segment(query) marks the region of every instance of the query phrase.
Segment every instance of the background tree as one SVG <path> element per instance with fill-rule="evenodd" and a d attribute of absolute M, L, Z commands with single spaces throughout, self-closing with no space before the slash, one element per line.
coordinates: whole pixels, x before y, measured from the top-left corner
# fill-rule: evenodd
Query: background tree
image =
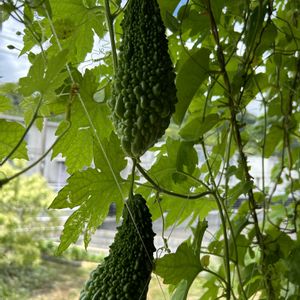
<path fill-rule="evenodd" d="M 0 250 L 0 267 L 2 270 L 20 266 L 31 266 L 38 262 L 40 258 L 39 241 L 47 236 L 51 231 L 51 226 L 58 225 L 58 220 L 53 216 L 53 212 L 47 211 L 47 205 L 54 196 L 54 192 L 49 188 L 44 178 L 37 174 L 34 175 L 19 177 L 2 188 L 0 192 L 0 201 L 1 205 L 0 220 L 0 229 L 1 227 L 0 241 L 1 245 Z M 8 175 L 13 174 L 19 169 L 23 167 L 24 163 L 18 161 L 15 167 L 7 165 L 0 170 Z M 40 217 L 49 217 L 48 221 L 42 221 Z"/>

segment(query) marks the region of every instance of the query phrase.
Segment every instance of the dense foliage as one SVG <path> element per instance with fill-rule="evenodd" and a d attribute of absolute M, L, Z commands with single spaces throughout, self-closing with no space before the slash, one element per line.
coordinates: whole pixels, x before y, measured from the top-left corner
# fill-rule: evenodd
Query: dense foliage
<path fill-rule="evenodd" d="M 23 111 L 26 116 L 26 129 L 19 123 L 0 120 L 0 153 L 1 167 L 11 157 L 26 158 L 25 133 L 34 122 L 41 128 L 41 119 L 59 115 L 63 116 L 56 133 L 57 139 L 51 149 L 53 157 L 63 154 L 71 178 L 51 204 L 53 209 L 73 208 L 74 212 L 66 222 L 61 237 L 59 251 L 63 251 L 83 233 L 86 247 L 92 234 L 103 221 L 112 202 L 116 203 L 118 220 L 129 190 L 139 191 L 147 200 L 153 219 L 162 218 L 166 227 L 173 227 L 185 221 L 192 225 L 197 219 L 202 218 L 193 231 L 193 242 L 187 241 L 180 246 L 175 253 L 168 253 L 166 244 L 166 255 L 156 261 L 156 273 L 174 288 L 173 299 L 187 299 L 189 288 L 198 275 L 206 280 L 199 294 L 202 299 L 224 298 L 229 299 L 298 299 L 300 295 L 300 277 L 298 265 L 300 260 L 299 227 L 300 112 L 299 108 L 300 70 L 299 44 L 300 40 L 300 2 L 293 0 L 236 0 L 180 0 L 159 1 L 162 18 L 167 29 L 169 51 L 176 73 L 177 102 L 172 121 L 163 138 L 137 164 L 129 176 L 122 172 L 128 161 L 113 130 L 108 103 L 112 98 L 113 66 L 118 60 L 123 12 L 120 0 L 86 0 L 16 1 L 6 0 L 1 2 L 2 19 L 13 17 L 25 25 L 23 36 L 24 46 L 19 55 L 28 55 L 31 65 L 27 76 L 19 80 L 19 90 L 26 103 Z M 201 244 L 205 216 L 217 208 L 222 226 L 210 238 L 207 244 Z M 2 92 L 0 110 L 4 112 L 10 108 L 10 98 Z M 0 182 L 3 187 L 17 176 L 6 175 Z M 156 157 L 153 161 L 143 164 L 149 153 Z M 111 47 L 106 43 L 109 32 Z"/>

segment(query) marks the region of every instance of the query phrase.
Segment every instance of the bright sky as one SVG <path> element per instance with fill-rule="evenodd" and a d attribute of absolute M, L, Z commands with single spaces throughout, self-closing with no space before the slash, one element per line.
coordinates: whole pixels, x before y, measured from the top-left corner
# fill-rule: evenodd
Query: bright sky
<path fill-rule="evenodd" d="M 2 29 L 0 33 L 0 83 L 7 82 L 15 82 L 21 77 L 26 76 L 29 65 L 26 56 L 18 57 L 19 51 L 15 49 L 10 51 L 7 47 L 8 45 L 12 45 L 19 49 L 23 48 L 22 47 L 22 36 L 19 36 L 15 33 L 18 31 L 22 31 L 22 25 L 16 21 L 11 18 L 2 25 Z"/>

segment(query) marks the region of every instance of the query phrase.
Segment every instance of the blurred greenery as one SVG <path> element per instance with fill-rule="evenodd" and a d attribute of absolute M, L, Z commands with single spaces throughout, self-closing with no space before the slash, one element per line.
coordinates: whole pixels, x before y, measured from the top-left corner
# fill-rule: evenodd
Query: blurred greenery
<path fill-rule="evenodd" d="M 40 265 L 34 267 L 24 268 L 12 268 L 5 274 L 0 272 L 0 286 L 2 286 L 2 294 L 0 290 L 0 300 L 8 300 L 77 300 L 81 289 L 89 274 L 95 267 L 96 264 L 91 262 L 85 262 L 80 265 L 64 264 L 60 264 L 50 261 L 42 261 Z M 159 300 L 164 299 L 169 300 L 170 298 L 168 287 L 162 283 L 162 279 L 153 275 L 150 284 L 147 300 Z M 203 288 L 205 278 L 197 277 L 192 286 L 188 300 L 196 300 L 200 298 L 199 290 L 201 290 L 201 294 L 205 292 Z"/>
<path fill-rule="evenodd" d="M 76 295 L 79 291 L 87 276 L 94 264 L 89 264 L 80 267 L 68 264 L 59 264 L 54 262 L 44 261 L 42 263 L 33 267 L 22 268 L 18 267 L 12 267 L 4 272 L 0 272 L 0 299 L 7 300 L 58 299 L 76 299 Z"/>
<path fill-rule="evenodd" d="M 39 239 L 45 239 L 50 232 L 52 227 L 58 225 L 58 220 L 51 211 L 50 212 L 47 208 L 55 193 L 49 188 L 45 179 L 39 174 L 20 177 L 4 186 L 0 191 L 0 204 L 1 208 L 0 215 L 0 271 L 6 268 L 10 268 L 13 266 L 32 266 L 39 262 L 40 256 Z M 12 176 L 16 171 L 24 166 L 24 161 L 14 161 L 14 165 L 7 164 L 1 168 L 1 176 Z"/>
<path fill-rule="evenodd" d="M 54 256 L 59 259 L 59 258 L 63 259 L 67 261 L 81 261 L 98 262 L 98 263 L 104 259 L 105 255 L 105 253 L 99 252 L 101 253 L 96 253 L 87 251 L 80 246 L 73 245 L 69 247 L 66 251 L 59 255 L 57 255 L 57 248 L 58 244 L 55 242 L 51 240 L 43 240 L 39 242 L 39 247 L 43 256 L 45 256 L 49 257 Z"/>

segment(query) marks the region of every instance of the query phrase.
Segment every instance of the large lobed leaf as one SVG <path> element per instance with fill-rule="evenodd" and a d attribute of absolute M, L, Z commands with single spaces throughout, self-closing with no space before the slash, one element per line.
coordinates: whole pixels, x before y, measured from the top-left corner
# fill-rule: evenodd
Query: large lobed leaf
<path fill-rule="evenodd" d="M 96 1 L 66 0 L 62 1 L 58 0 L 51 0 L 51 5 L 56 32 L 59 38 L 63 48 L 68 48 L 72 57 L 77 61 L 83 61 L 88 53 L 92 51 L 94 40 L 94 32 L 96 32 L 98 36 L 102 38 L 105 32 L 104 21 L 105 20 L 102 6 L 96 6 Z M 55 51 L 56 43 L 54 39 L 53 43 L 53 47 L 52 51 Z"/>
<path fill-rule="evenodd" d="M 173 295 L 172 299 L 180 299 L 182 300 L 187 299 L 189 289 L 197 275 L 203 270 L 203 267 L 200 260 L 200 250 L 203 236 L 207 227 L 207 220 L 202 222 L 199 221 L 196 227 L 193 232 L 193 242 L 189 239 L 183 242 L 177 249 L 175 253 L 168 254 L 159 259 L 156 260 L 154 272 L 158 275 L 163 278 L 163 283 L 168 284 L 175 285 L 177 289 L 175 291 Z"/>
<path fill-rule="evenodd" d="M 72 209 L 77 208 L 68 219 L 65 224 L 61 237 L 61 241 L 57 252 L 63 252 L 72 243 L 76 242 L 81 234 L 84 233 L 84 237 L 85 247 L 87 247 L 90 240 L 91 236 L 104 220 L 107 215 L 111 203 L 116 203 L 118 210 L 117 218 L 122 210 L 124 195 L 123 191 L 127 191 L 127 184 L 120 178 L 120 173 L 126 165 L 126 161 L 123 152 L 115 135 L 112 135 L 110 140 L 103 140 L 102 146 L 105 153 L 108 153 L 114 158 L 109 165 L 101 152 L 98 145 L 95 146 L 95 155 L 97 158 L 95 161 L 95 168 L 89 168 L 85 170 L 76 172 L 68 179 L 68 183 L 57 195 L 50 207 L 55 209 L 68 208 Z"/>
<path fill-rule="evenodd" d="M 57 143 L 53 150 L 52 158 L 56 156 L 60 153 L 66 158 L 66 164 L 68 172 L 71 174 L 76 171 L 81 169 L 85 166 L 89 166 L 92 162 L 94 155 L 94 133 L 82 104 L 77 97 L 76 97 L 72 104 L 71 113 L 71 125 L 64 138 Z M 108 106 L 104 103 L 98 103 L 94 101 L 93 96 L 98 87 L 97 77 L 94 75 L 93 71 L 87 70 L 84 76 L 79 84 L 80 88 L 80 92 L 84 105 L 89 113 L 91 120 L 97 131 L 97 136 L 101 139 L 107 138 L 110 134 L 112 130 L 112 125 L 109 119 L 109 111 Z M 58 136 L 66 129 L 66 125 L 63 121 L 58 128 L 56 134 Z"/>

